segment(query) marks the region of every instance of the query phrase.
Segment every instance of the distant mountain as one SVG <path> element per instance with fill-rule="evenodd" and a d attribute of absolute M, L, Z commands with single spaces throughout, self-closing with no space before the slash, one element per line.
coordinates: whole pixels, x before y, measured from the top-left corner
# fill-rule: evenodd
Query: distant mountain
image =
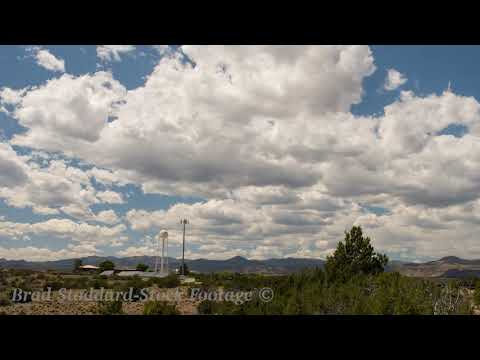
<path fill-rule="evenodd" d="M 213 272 L 230 272 L 276 274 L 287 274 L 309 268 L 323 268 L 325 261 L 320 259 L 298 258 L 284 258 L 261 260 L 252 260 L 239 256 L 224 260 L 197 259 L 193 260 L 185 260 L 189 268 L 194 271 L 206 273 Z M 448 256 L 438 260 L 422 263 L 410 263 L 398 261 L 390 261 L 385 271 L 397 271 L 406 276 L 423 277 L 459 278 L 476 276 L 480 278 L 480 260 L 467 260 L 452 256 Z M 0 268 L 69 271 L 73 268 L 75 259 L 69 259 L 41 262 L 33 262 L 22 260 L 10 260 L 0 259 Z M 105 257 L 92 256 L 81 258 L 83 264 L 97 265 L 106 260 L 111 260 L 118 268 L 135 268 L 137 264 L 142 263 L 148 265 L 152 270 L 155 266 L 155 256 L 138 256 L 121 258 L 109 256 Z M 182 259 L 169 258 L 169 265 L 171 269 L 179 268 Z"/>
<path fill-rule="evenodd" d="M 290 258 L 278 259 L 256 260 L 251 260 L 238 256 L 225 260 L 213 260 L 205 259 L 185 260 L 186 263 L 190 270 L 201 272 L 230 272 L 253 273 L 286 274 L 301 270 L 307 268 L 323 267 L 325 261 L 318 259 Z M 53 261 L 37 262 L 31 262 L 23 260 L 12 260 L 0 259 L 0 267 L 4 268 L 44 270 L 70 271 L 74 265 L 75 259 L 69 259 Z M 93 256 L 81 258 L 83 264 L 97 265 L 104 261 L 109 260 L 113 262 L 117 268 L 135 268 L 137 264 L 142 263 L 148 265 L 152 270 L 155 266 L 155 257 L 151 256 L 140 256 L 120 258 L 114 257 L 102 257 Z M 181 263 L 181 259 L 168 258 L 170 269 L 178 268 Z"/>
<path fill-rule="evenodd" d="M 396 271 L 408 276 L 423 277 L 461 278 L 468 277 L 480 277 L 480 260 L 471 260 L 463 259 L 453 256 L 448 256 L 438 260 L 422 263 L 398 263 L 390 269 Z"/>

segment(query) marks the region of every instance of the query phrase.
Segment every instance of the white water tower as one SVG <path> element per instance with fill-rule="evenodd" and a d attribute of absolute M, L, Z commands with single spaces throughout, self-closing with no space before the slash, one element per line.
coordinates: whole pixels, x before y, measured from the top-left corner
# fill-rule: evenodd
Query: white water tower
<path fill-rule="evenodd" d="M 167 273 L 168 275 L 168 232 L 165 230 L 161 230 L 157 236 L 158 240 L 162 242 L 161 259 L 160 273 L 162 274 Z M 155 273 L 159 272 L 158 271 L 158 251 L 157 254 L 155 265 Z M 166 263 L 165 260 L 165 255 L 166 257 Z"/>

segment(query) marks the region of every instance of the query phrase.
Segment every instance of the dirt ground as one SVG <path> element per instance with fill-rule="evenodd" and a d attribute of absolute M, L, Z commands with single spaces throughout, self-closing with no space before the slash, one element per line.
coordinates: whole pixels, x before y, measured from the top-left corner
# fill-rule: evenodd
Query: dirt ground
<path fill-rule="evenodd" d="M 7 315 L 98 315 L 98 306 L 96 301 L 69 301 L 61 298 L 58 292 L 52 292 L 51 298 L 46 301 L 34 301 L 27 303 L 17 303 L 10 305 L 0 307 L 0 314 Z M 197 314 L 197 310 L 198 302 L 192 301 L 188 296 L 187 287 L 181 287 L 170 289 L 160 289 L 156 288 L 148 288 L 152 300 L 166 300 L 170 303 L 176 303 L 177 309 L 181 315 L 193 315 Z M 143 315 L 145 300 L 133 302 L 124 302 L 122 308 L 125 315 Z M 81 290 L 71 290 L 75 294 L 80 294 Z"/>

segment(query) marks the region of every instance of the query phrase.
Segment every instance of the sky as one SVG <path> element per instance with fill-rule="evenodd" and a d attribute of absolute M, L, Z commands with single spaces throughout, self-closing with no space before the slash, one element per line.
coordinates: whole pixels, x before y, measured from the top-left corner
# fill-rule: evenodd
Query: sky
<path fill-rule="evenodd" d="M 291 257 L 326 258 L 352 225 L 361 225 L 375 247 L 395 260 L 424 261 L 452 255 L 470 259 L 480 257 L 480 245 L 477 234 L 480 219 L 480 93 L 479 78 L 480 46 L 214 46 L 133 45 L 37 46 L 0 46 L 0 259 L 50 260 L 97 255 L 132 256 L 154 254 L 157 235 L 162 228 L 169 232 L 169 256 L 181 257 L 181 218 L 188 218 L 186 258 L 223 259 L 238 256 L 256 259 Z"/>

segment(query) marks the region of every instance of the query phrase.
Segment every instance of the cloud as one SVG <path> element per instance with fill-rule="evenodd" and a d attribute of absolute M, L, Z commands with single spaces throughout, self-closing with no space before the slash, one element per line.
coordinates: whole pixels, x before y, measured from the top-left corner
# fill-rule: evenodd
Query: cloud
<path fill-rule="evenodd" d="M 29 128 L 28 133 L 14 136 L 13 144 L 64 152 L 99 166 L 117 171 L 128 181 L 141 184 L 146 192 L 153 192 L 224 196 L 232 189 L 247 186 L 276 186 L 299 187 L 314 185 L 319 173 L 310 163 L 299 162 L 290 152 L 303 134 L 302 130 L 311 121 L 329 122 L 330 113 L 348 111 L 351 105 L 359 102 L 362 95 L 362 80 L 375 70 L 372 55 L 368 47 L 356 46 L 276 46 L 240 47 L 230 46 L 194 47 L 188 46 L 181 49 L 195 64 L 195 68 L 177 52 L 163 57 L 143 86 L 127 92 L 109 75 L 102 73 L 74 78 L 65 76 L 27 93 L 15 113 L 21 124 Z M 45 110 L 43 103 L 53 97 L 54 101 L 50 110 Z M 71 114 L 73 93 L 79 110 Z M 89 84 L 91 89 L 83 95 L 83 91 Z M 102 86 L 107 80 L 112 86 Z M 108 114 L 114 121 L 107 122 Z M 57 92 L 63 96 L 57 100 Z M 90 123 L 84 127 L 84 119 Z"/>
<path fill-rule="evenodd" d="M 121 176 L 120 176 L 114 172 L 106 169 L 101 169 L 94 167 L 92 169 L 88 170 L 88 173 L 93 177 L 94 177 L 97 182 L 107 186 L 118 185 L 123 185 L 125 184 L 122 180 Z"/>
<path fill-rule="evenodd" d="M 77 258 L 98 255 L 99 251 L 94 246 L 88 245 L 71 245 L 64 249 L 55 251 L 47 248 L 41 248 L 32 246 L 15 248 L 8 248 L 0 247 L 0 257 L 9 260 L 22 260 L 27 259 L 30 261 L 50 261 L 71 258 Z"/>
<path fill-rule="evenodd" d="M 81 220 L 99 221 L 108 223 L 114 221 L 111 213 L 97 216 L 91 211 L 90 206 L 94 204 L 120 204 L 124 202 L 122 194 L 109 190 L 97 191 L 91 182 L 98 173 L 68 165 L 65 161 L 50 158 L 48 154 L 36 154 L 19 156 L 8 143 L 0 143 L 0 198 L 4 198 L 8 205 L 17 208 L 25 208 L 30 207 L 37 214 L 49 215 L 63 213 Z"/>
<path fill-rule="evenodd" d="M 124 233 L 126 229 L 125 225 L 121 224 L 111 227 L 96 225 L 91 225 L 87 223 L 76 222 L 66 219 L 61 219 L 55 218 L 43 222 L 31 223 L 17 223 L 6 221 L 0 221 L 0 236 L 16 239 L 22 238 L 25 235 L 43 235 L 52 236 L 61 239 L 65 239 L 84 244 L 98 244 L 109 245 L 128 240 Z"/>
<path fill-rule="evenodd" d="M 402 74 L 396 70 L 394 69 L 389 69 L 387 73 L 387 76 L 385 80 L 384 89 L 388 91 L 390 91 L 394 90 L 398 88 L 407 82 L 408 79 Z"/>
<path fill-rule="evenodd" d="M 215 251 L 215 258 L 229 258 L 233 248 L 250 257 L 259 257 L 263 254 L 268 257 L 285 255 L 309 248 L 312 255 L 324 251 L 328 244 L 332 248 L 337 241 L 336 234 L 342 234 L 344 227 L 343 222 L 338 222 L 341 218 L 350 217 L 350 223 L 355 222 L 355 217 L 361 214 L 361 208 L 349 205 L 334 213 L 330 213 L 301 207 L 291 208 L 282 204 L 271 205 L 248 203 L 230 199 L 226 200 L 211 200 L 203 203 L 185 204 L 177 204 L 166 210 L 158 211 L 130 210 L 125 217 L 126 221 L 134 231 L 156 233 L 161 229 L 167 229 L 170 234 L 170 243 L 173 247 L 182 242 L 179 219 L 183 217 L 188 218 L 190 222 L 187 228 L 189 249 L 195 257 L 206 257 L 211 258 Z M 268 254 L 265 249 L 270 247 L 276 252 Z M 317 244 L 322 244 L 321 249 L 316 249 Z"/>
<path fill-rule="evenodd" d="M 36 52 L 35 57 L 38 65 L 48 70 L 56 72 L 65 72 L 65 61 L 62 59 L 56 57 L 52 54 L 46 49 L 40 49 Z"/>
<path fill-rule="evenodd" d="M 107 224 L 113 225 L 116 224 L 120 222 L 120 220 L 115 211 L 111 210 L 106 210 L 99 212 L 94 218 L 95 221 L 101 222 Z"/>
<path fill-rule="evenodd" d="M 135 51 L 136 47 L 132 45 L 98 45 L 97 48 L 97 56 L 101 61 L 106 62 L 114 61 L 117 62 L 121 61 L 121 56 Z"/>
<path fill-rule="evenodd" d="M 152 46 L 158 53 L 158 54 L 163 56 L 163 55 L 167 54 L 171 51 L 171 47 L 168 45 L 152 45 Z"/>
<path fill-rule="evenodd" d="M 105 203 L 110 204 L 122 204 L 124 201 L 122 195 L 119 193 L 112 191 L 107 191 L 99 192 L 96 194 L 99 199 Z"/>
<path fill-rule="evenodd" d="M 92 75 L 85 75 L 77 77 L 68 74 L 64 74 L 59 78 L 49 80 L 45 85 L 24 93 L 15 110 L 13 116 L 18 120 L 19 124 L 29 129 L 26 133 L 15 136 L 17 144 L 23 143 L 27 146 L 49 150 L 67 149 L 69 143 L 79 146 L 85 146 L 99 139 L 101 131 L 108 123 L 109 117 L 114 115 L 115 107 L 125 94 L 125 88 L 113 78 L 111 74 L 106 72 L 98 72 Z M 39 143 L 35 147 L 33 143 Z"/>
<path fill-rule="evenodd" d="M 422 96 L 405 91 L 378 116 L 359 116 L 351 113 L 351 107 L 361 101 L 363 94 L 362 81 L 375 71 L 373 55 L 367 46 L 183 46 L 180 51 L 167 51 L 142 86 L 128 90 L 109 73 L 101 72 L 80 76 L 64 75 L 36 87 L 17 90 L 4 88 L 0 94 L 3 104 L 12 108 L 11 114 L 27 131 L 17 134 L 0 149 L 0 196 L 12 207 L 29 207 L 41 214 L 65 214 L 80 221 L 118 224 L 121 220 L 114 211 L 92 212 L 92 204 L 122 204 L 124 195 L 111 187 L 134 183 L 146 193 L 196 196 L 206 200 L 192 204 L 179 203 L 162 210 L 129 209 L 124 219 L 134 233 L 155 232 L 163 228 L 171 230 L 172 247 L 181 242 L 179 218 L 190 218 L 189 238 L 194 245 L 188 254 L 198 257 L 226 257 L 235 253 L 257 258 L 276 256 L 327 256 L 352 224 L 363 223 L 379 248 L 403 258 L 433 256 L 450 252 L 469 257 L 480 251 L 473 243 L 480 187 L 479 167 L 480 139 L 480 105 L 476 99 L 447 92 Z M 42 166 L 16 154 L 11 145 L 15 145 L 59 154 L 89 163 L 89 169 L 81 169 L 54 158 Z M 390 69 L 385 88 L 396 89 L 408 80 L 397 71 Z M 454 123 L 468 130 L 461 136 L 447 135 L 442 131 Z M 129 243 L 118 254 L 146 251 L 145 245 Z M 103 50 L 110 61 L 119 60 L 124 51 Z M 368 208 L 374 206 L 386 209 L 385 214 L 373 214 Z M 454 235 L 460 223 L 463 230 Z"/>
<path fill-rule="evenodd" d="M 22 97 L 23 95 L 27 90 L 28 89 L 15 90 L 5 87 L 0 90 L 0 100 L 2 104 L 11 105 L 16 105 L 21 102 Z"/>
<path fill-rule="evenodd" d="M 16 153 L 8 144 L 0 142 L 0 187 L 12 187 L 24 184 L 28 178 L 27 172 L 27 168 L 20 158 L 18 157 Z"/>
<path fill-rule="evenodd" d="M 145 246 L 137 247 L 135 247 L 131 246 L 123 250 L 117 251 L 116 255 L 122 257 L 144 256 L 155 256 L 158 252 L 152 247 Z"/>

